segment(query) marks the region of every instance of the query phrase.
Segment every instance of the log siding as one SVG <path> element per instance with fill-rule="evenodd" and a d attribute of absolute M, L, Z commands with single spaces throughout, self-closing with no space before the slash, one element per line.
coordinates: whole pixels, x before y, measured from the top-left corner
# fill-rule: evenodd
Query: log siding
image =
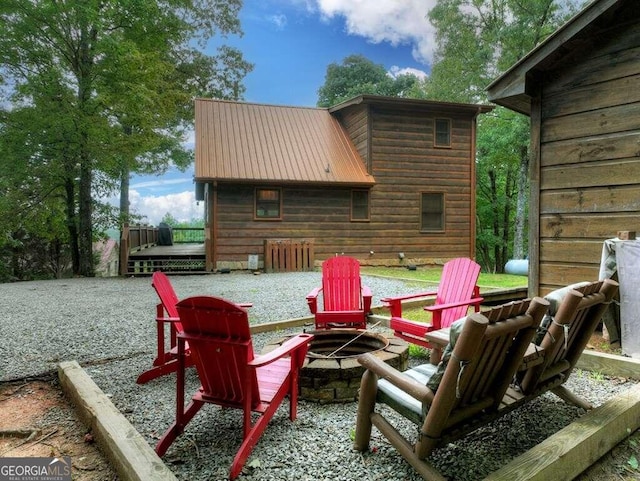
<path fill-rule="evenodd" d="M 564 285 L 598 276 L 603 240 L 614 236 L 618 230 L 640 229 L 640 55 L 640 20 L 636 17 L 602 30 L 595 47 L 582 50 L 579 59 L 574 58 L 542 76 L 540 143 L 540 203 L 538 212 L 540 229 L 538 292 L 543 293 Z"/>
<path fill-rule="evenodd" d="M 343 254 L 358 258 L 363 265 L 441 264 L 454 257 L 475 257 L 475 119 L 479 113 L 490 111 L 491 107 L 432 102 L 382 98 L 382 103 L 371 97 L 362 101 L 336 108 L 331 113 L 338 121 L 364 164 L 366 172 L 376 182 L 371 186 L 305 182 L 216 179 L 214 188 L 208 190 L 211 216 L 207 228 L 211 238 L 208 248 L 209 269 L 246 268 L 249 255 L 258 255 L 259 261 L 263 263 L 265 240 L 272 239 L 312 240 L 316 266 L 327 257 Z M 441 232 L 421 232 L 421 195 L 426 192 L 443 193 L 445 198 L 444 214 L 445 226 Z M 256 188 L 281 188 L 281 215 L 280 219 L 256 220 L 254 214 Z M 369 218 L 365 220 L 352 218 L 352 191 L 364 189 L 369 191 Z M 444 148 L 434 146 L 435 118 L 445 118 L 451 122 L 450 136 L 451 145 Z M 212 179 L 198 179 L 210 183 Z M 397 255 L 404 252 L 404 260 Z"/>

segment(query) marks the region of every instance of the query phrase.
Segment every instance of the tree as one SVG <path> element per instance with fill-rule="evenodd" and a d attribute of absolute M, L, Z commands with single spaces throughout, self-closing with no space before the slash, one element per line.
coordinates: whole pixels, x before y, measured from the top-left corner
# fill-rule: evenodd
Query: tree
<path fill-rule="evenodd" d="M 329 107 L 359 95 L 369 94 L 374 95 L 406 97 L 416 95 L 420 90 L 414 87 L 421 82 L 415 75 L 407 74 L 394 77 L 388 74 L 383 65 L 374 63 L 362 55 L 352 55 L 345 58 L 340 66 L 334 62 L 328 66 L 324 84 L 319 88 L 317 106 L 322 107 Z"/>
<path fill-rule="evenodd" d="M 525 55 L 549 35 L 577 9 L 577 0 L 566 2 L 555 0 L 440 0 L 429 13 L 430 22 L 436 29 L 436 47 L 432 69 L 427 89 L 428 98 L 464 102 L 486 102 L 486 95 L 484 89 L 495 78 Z M 525 222 L 527 205 L 529 152 L 528 119 L 498 107 L 491 115 L 480 119 L 478 130 L 478 197 L 477 201 L 479 220 L 478 256 L 486 269 L 501 272 L 510 253 L 521 259 L 524 255 L 527 235 Z M 488 224 L 492 226 L 489 232 L 484 228 Z"/>
<path fill-rule="evenodd" d="M 33 142 L 29 151 L 8 150 L 12 155 L 0 159 L 7 167 L 17 163 L 47 166 L 26 175 L 36 191 L 46 185 L 68 201 L 65 212 L 71 250 L 74 254 L 73 269 L 76 274 L 92 276 L 95 213 L 99 197 L 121 187 L 123 219 L 128 217 L 128 178 L 131 172 L 160 172 L 171 163 L 186 166 L 191 158 L 180 144 L 192 117 L 192 98 L 197 95 L 214 95 L 225 98 L 238 98 L 243 92 L 241 81 L 251 67 L 237 50 L 223 45 L 215 56 L 205 55 L 193 45 L 202 47 L 208 39 L 218 34 L 241 33 L 238 18 L 241 0 L 211 3 L 204 0 L 170 0 L 161 3 L 149 1 L 93 0 L 73 2 L 5 0 L 0 7 L 0 77 L 9 93 L 11 104 L 4 113 L 3 124 L 10 124 L 20 115 L 27 113 L 48 127 L 39 135 L 28 122 L 25 127 L 40 137 L 40 142 Z M 29 207 L 47 209 L 47 203 Z M 55 104 L 55 115 L 46 109 Z"/>

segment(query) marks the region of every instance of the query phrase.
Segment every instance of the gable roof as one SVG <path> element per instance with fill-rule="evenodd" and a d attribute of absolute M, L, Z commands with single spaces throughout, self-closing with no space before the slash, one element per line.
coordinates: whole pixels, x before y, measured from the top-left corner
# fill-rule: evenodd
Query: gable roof
<path fill-rule="evenodd" d="M 367 173 L 364 163 L 343 127 L 330 113 L 328 109 L 280 106 L 206 99 L 197 99 L 195 103 L 195 176 L 197 181 L 245 182 L 339 184 L 354 186 L 372 186 L 375 182 L 374 177 Z"/>
<path fill-rule="evenodd" d="M 489 100 L 518 112 L 530 115 L 532 87 L 537 80 L 536 73 L 554 68 L 573 51 L 582 52 L 587 50 L 598 41 L 598 34 L 601 30 L 610 26 L 612 17 L 625 5 L 634 8 L 632 4 L 638 0 L 595 0 L 540 44 L 487 87 Z"/>

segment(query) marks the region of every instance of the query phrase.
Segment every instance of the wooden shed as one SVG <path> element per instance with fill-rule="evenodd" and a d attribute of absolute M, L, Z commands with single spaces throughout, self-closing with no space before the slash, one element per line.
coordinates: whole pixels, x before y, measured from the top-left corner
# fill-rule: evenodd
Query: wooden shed
<path fill-rule="evenodd" d="M 475 132 L 477 115 L 492 108 L 485 106 L 370 96 L 360 96 L 329 109 L 281 106 L 202 99 L 196 101 L 196 180 L 200 199 L 205 200 L 207 269 L 245 268 L 253 261 L 270 270 L 304 270 L 337 253 L 354 256 L 364 264 L 391 265 L 440 263 L 457 256 L 475 256 Z"/>
<path fill-rule="evenodd" d="M 592 3 L 488 87 L 489 100 L 530 116 L 531 121 L 530 206 L 530 294 L 544 293 L 569 283 L 598 278 L 603 242 L 622 230 L 640 230 L 640 3 L 636 0 L 597 0 Z"/>

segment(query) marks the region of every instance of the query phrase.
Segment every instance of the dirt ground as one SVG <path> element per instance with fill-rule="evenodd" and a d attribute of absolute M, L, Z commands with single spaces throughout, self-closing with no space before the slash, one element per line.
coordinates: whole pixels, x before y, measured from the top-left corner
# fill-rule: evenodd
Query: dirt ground
<path fill-rule="evenodd" d="M 57 380 L 0 384 L 0 457 L 51 457 L 70 456 L 72 464 L 72 480 L 77 481 L 118 481 L 117 475 L 99 449 L 76 414 L 72 405 L 65 397 Z"/>
<path fill-rule="evenodd" d="M 32 381 L 21 383 L 0 384 L 0 457 L 39 457 L 70 456 L 72 463 L 72 480 L 77 481 L 118 481 L 117 475 L 92 439 L 91 435 L 76 414 L 72 405 L 66 398 L 56 380 L 49 381 Z M 640 480 L 640 469 L 637 464 L 640 459 L 640 431 L 637 431 L 577 478 L 577 481 L 597 481 L 606 480 L 625 481 Z M 600 339 L 594 338 L 591 343 L 602 347 Z"/>

